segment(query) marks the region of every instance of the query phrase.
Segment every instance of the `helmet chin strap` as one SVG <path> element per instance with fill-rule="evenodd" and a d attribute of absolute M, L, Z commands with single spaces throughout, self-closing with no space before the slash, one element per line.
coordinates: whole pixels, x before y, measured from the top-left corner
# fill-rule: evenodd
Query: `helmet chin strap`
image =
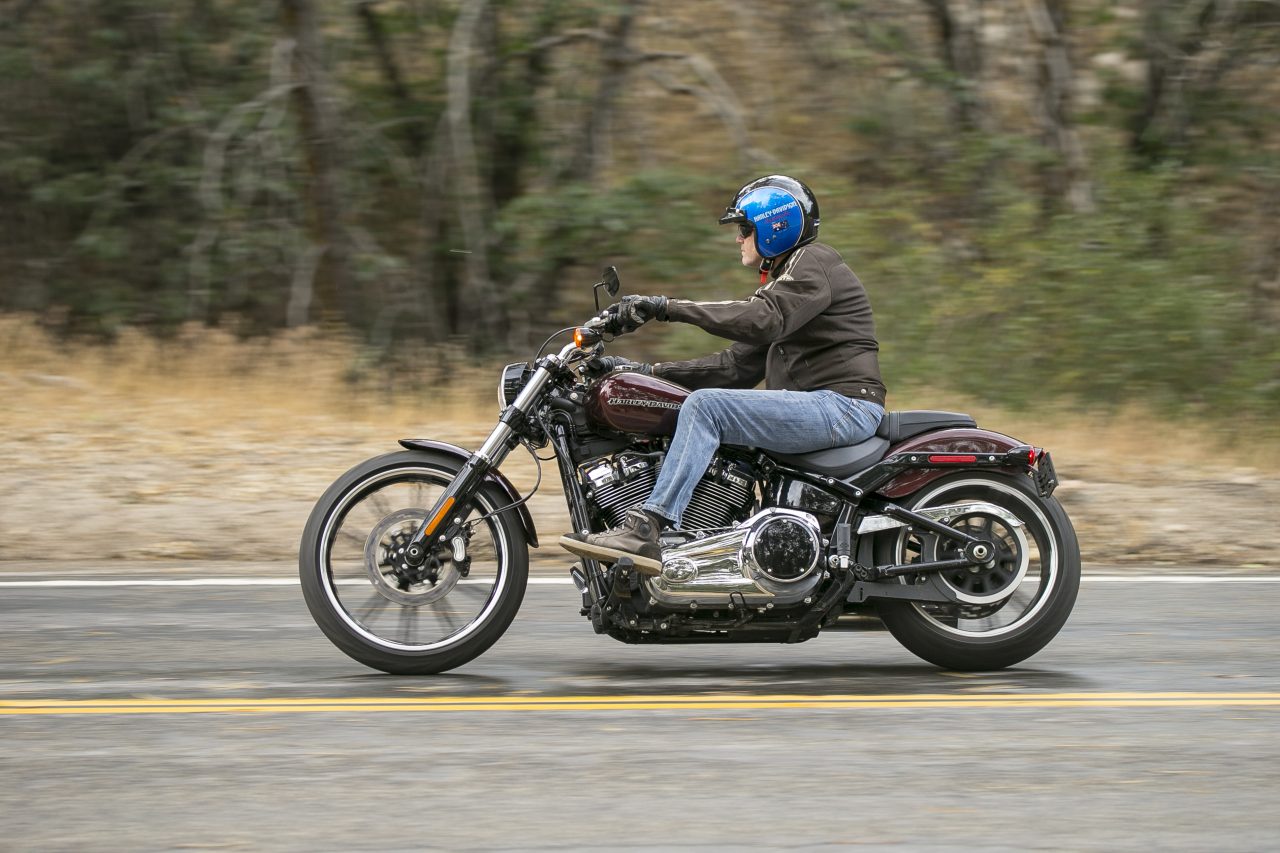
<path fill-rule="evenodd" d="M 774 258 L 763 258 L 759 266 L 760 276 L 760 284 L 768 284 L 768 276 L 774 262 Z"/>

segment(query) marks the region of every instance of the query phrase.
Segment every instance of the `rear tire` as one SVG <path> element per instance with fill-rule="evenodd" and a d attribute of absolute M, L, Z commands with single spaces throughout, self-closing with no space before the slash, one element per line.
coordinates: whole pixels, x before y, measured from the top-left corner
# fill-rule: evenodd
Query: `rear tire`
<path fill-rule="evenodd" d="M 304 529 L 299 555 L 300 579 L 306 603 L 318 626 L 337 647 L 361 664 L 392 674 L 415 675 L 440 673 L 469 662 L 493 645 L 510 625 L 522 601 L 528 576 L 528 545 L 515 509 L 472 525 L 474 532 L 468 539 L 465 567 L 444 556 L 433 578 L 413 584 L 400 582 L 394 572 L 395 546 L 404 542 L 434 504 L 435 498 L 460 470 L 463 461 L 450 455 L 411 451 L 386 454 L 355 466 L 336 481 L 319 500 Z M 510 498 L 497 486 L 486 484 L 477 494 L 470 514 L 475 518 L 510 504 Z"/>
<path fill-rule="evenodd" d="M 1028 478 L 985 472 L 962 472 L 930 483 L 903 504 L 911 508 L 945 505 L 968 500 L 986 501 L 1007 510 L 1024 523 L 1020 529 L 971 517 L 968 522 L 991 529 L 1008 566 L 994 568 L 990 578 L 974 578 L 963 569 L 946 582 L 954 589 L 961 589 L 974 604 L 934 605 L 901 600 L 880 600 L 877 605 L 882 621 L 895 638 L 912 653 L 942 668 L 965 671 L 994 670 L 1012 666 L 1037 653 L 1060 631 L 1075 604 L 1080 578 L 1079 546 L 1071 522 L 1056 499 L 1039 497 Z M 938 547 L 936 535 L 921 537 L 902 529 L 883 534 L 877 548 L 877 562 L 883 565 L 933 559 Z M 906 576 L 903 582 L 913 582 L 916 577 Z"/>

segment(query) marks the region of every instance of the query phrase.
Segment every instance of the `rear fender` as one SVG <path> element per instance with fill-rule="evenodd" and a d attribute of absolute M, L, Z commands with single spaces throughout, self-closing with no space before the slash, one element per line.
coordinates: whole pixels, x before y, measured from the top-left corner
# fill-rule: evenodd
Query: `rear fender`
<path fill-rule="evenodd" d="M 453 457 L 464 463 L 472 454 L 461 447 L 441 441 L 422 439 L 401 439 L 398 443 L 406 449 L 442 453 Z M 485 482 L 496 484 L 509 498 L 512 504 L 522 498 L 511 482 L 499 471 L 495 469 L 486 474 Z M 527 505 L 522 503 L 516 509 L 530 545 L 535 548 L 539 547 L 536 529 Z"/>
<path fill-rule="evenodd" d="M 996 432 L 977 428 L 955 428 L 926 433 L 916 436 L 890 447 L 886 456 L 902 453 L 952 453 L 975 454 L 1002 454 L 1026 443 Z M 953 466 L 941 468 L 916 469 L 903 472 L 875 491 L 879 495 L 892 499 L 897 499 L 915 492 L 934 480 L 960 470 Z M 1010 467 L 1009 472 L 1022 473 L 1027 469 Z"/>

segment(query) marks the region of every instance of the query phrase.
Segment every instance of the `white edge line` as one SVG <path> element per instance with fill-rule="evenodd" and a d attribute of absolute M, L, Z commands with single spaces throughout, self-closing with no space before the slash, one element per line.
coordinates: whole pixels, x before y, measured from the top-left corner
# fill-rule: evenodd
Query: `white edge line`
<path fill-rule="evenodd" d="M 1227 583 L 1280 583 L 1280 576 L 1218 575 L 1178 575 L 1086 575 L 1081 578 L 1082 582 L 1125 583 L 1159 583 L 1182 584 Z"/>
<path fill-rule="evenodd" d="M 0 581 L 0 588 L 83 588 L 106 587 L 209 587 L 296 586 L 300 583 L 294 578 L 204 578 L 200 579 L 115 579 L 103 580 L 81 579 L 58 579 L 31 581 Z M 1084 575 L 1081 581 L 1087 583 L 1153 583 L 1176 584 L 1243 583 L 1268 584 L 1280 583 L 1280 576 L 1270 575 L 1249 576 L 1245 575 Z M 572 578 L 536 577 L 527 580 L 528 585 L 570 585 Z M 363 585 L 368 582 L 360 578 L 340 581 L 339 585 Z M 487 583 L 479 579 L 462 583 Z"/>
<path fill-rule="evenodd" d="M 299 586 L 299 580 L 295 578 L 205 578 L 201 579 L 113 579 L 109 580 L 71 579 L 60 579 L 36 581 L 0 581 L 0 588 L 79 588 L 102 587 L 234 587 L 257 586 Z M 572 578 L 529 578 L 527 584 L 572 584 Z M 361 579 L 339 580 L 338 585 L 366 585 L 368 581 Z M 464 579 L 463 584 L 489 583 L 483 580 L 468 581 Z"/>

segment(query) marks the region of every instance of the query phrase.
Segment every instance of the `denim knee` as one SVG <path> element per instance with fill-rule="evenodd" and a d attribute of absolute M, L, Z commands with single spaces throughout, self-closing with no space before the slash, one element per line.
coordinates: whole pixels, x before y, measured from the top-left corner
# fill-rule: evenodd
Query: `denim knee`
<path fill-rule="evenodd" d="M 718 432 L 720 427 L 716 415 L 717 407 L 715 398 L 719 389 L 698 389 L 691 392 L 682 403 L 678 416 L 678 425 L 688 428 L 710 429 Z"/>
<path fill-rule="evenodd" d="M 681 404 L 680 413 L 682 417 L 687 413 L 691 417 L 704 416 L 708 414 L 708 403 L 712 402 L 715 389 L 696 389 L 691 392 Z"/>

